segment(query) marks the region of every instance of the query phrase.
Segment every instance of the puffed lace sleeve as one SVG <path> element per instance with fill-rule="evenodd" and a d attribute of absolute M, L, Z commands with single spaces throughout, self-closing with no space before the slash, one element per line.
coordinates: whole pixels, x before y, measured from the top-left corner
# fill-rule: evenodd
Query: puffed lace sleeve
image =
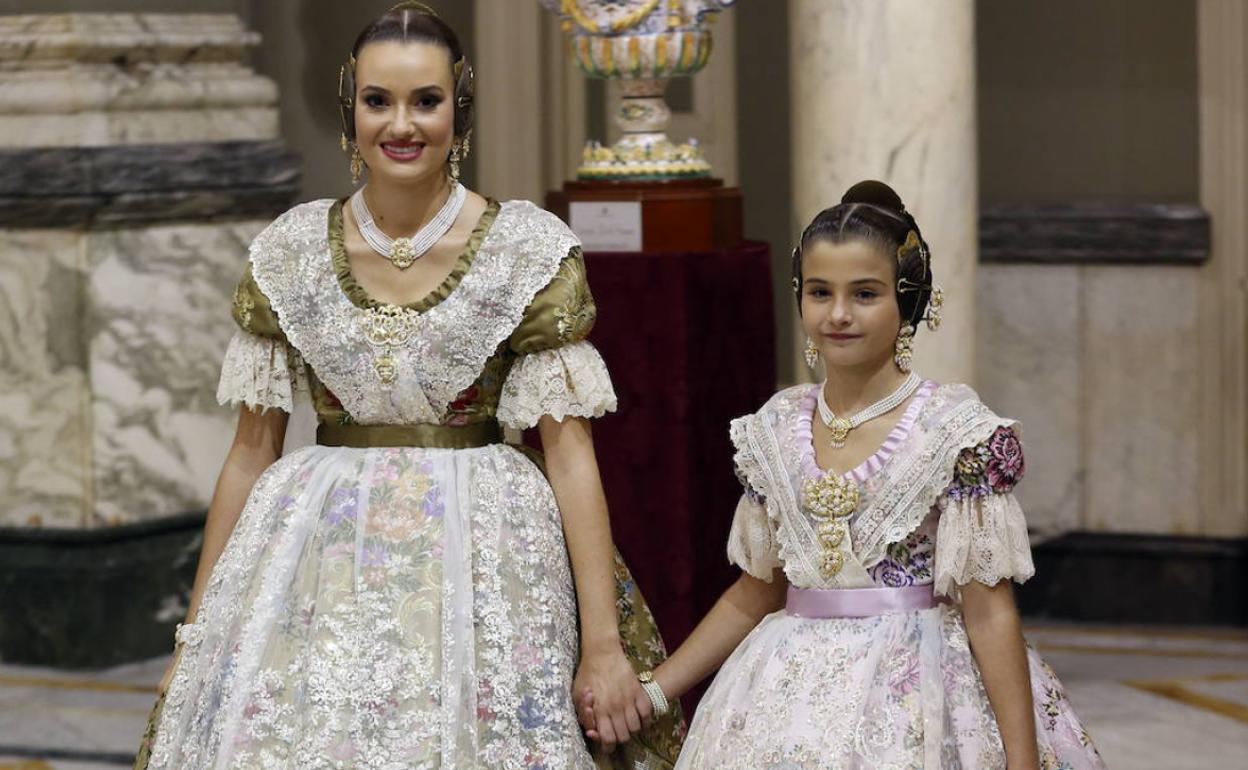
<path fill-rule="evenodd" d="M 218 402 L 224 405 L 244 405 L 254 409 L 276 408 L 289 413 L 293 412 L 296 393 L 308 390 L 302 359 L 287 341 L 267 298 L 256 284 L 249 265 L 234 294 L 232 312 L 238 327 L 226 351 L 217 392 Z"/>
<path fill-rule="evenodd" d="M 1012 490 L 1023 474 L 1025 465 L 1021 445 L 1013 427 L 1000 427 L 986 440 L 961 452 L 956 463 L 954 481 L 938 501 L 940 514 L 937 532 L 934 587 L 938 594 L 955 596 L 959 586 L 975 581 L 991 586 L 1007 578 L 1023 583 L 1035 573 L 1024 515 Z"/>
<path fill-rule="evenodd" d="M 736 508 L 728 540 L 727 553 L 730 562 L 752 576 L 766 582 L 772 582 L 774 570 L 782 567 L 774 526 L 766 512 L 765 500 L 747 488 Z"/>
<path fill-rule="evenodd" d="M 734 467 L 744 490 L 736 508 L 728 540 L 727 552 L 728 560 L 752 576 L 766 582 L 772 582 L 774 570 L 782 567 L 775 525 L 767 512 L 765 495 L 752 483 L 758 483 L 758 464 L 746 445 L 745 436 L 747 417 L 732 421 L 731 435 L 735 450 Z"/>
<path fill-rule="evenodd" d="M 567 417 L 599 417 L 616 408 L 617 398 L 602 356 L 586 339 L 596 319 L 596 307 L 588 285 L 584 262 L 579 248 L 574 248 L 563 261 L 552 281 L 535 296 L 508 343 L 519 356 L 504 382 L 497 413 L 498 421 L 506 426 L 520 429 L 534 427 L 543 415 L 549 415 L 560 421 Z"/>

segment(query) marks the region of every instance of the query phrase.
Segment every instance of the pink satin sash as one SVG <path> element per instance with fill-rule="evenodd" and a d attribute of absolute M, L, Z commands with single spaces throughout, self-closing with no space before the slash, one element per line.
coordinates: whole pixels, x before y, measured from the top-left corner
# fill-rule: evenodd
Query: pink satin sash
<path fill-rule="evenodd" d="M 806 618 L 856 618 L 929 609 L 949 601 L 944 597 L 938 598 L 934 595 L 932 584 L 892 588 L 888 587 L 853 589 L 803 589 L 790 586 L 787 595 L 786 610 L 791 615 Z"/>

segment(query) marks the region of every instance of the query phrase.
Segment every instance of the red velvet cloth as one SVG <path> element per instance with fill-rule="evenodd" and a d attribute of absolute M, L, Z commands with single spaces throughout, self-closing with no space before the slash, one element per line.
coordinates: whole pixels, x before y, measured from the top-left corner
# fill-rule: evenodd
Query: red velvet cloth
<path fill-rule="evenodd" d="M 669 650 L 679 644 L 740 572 L 726 560 L 726 541 L 742 487 L 735 476 L 728 430 L 730 419 L 757 410 L 774 391 L 774 329 L 770 256 L 766 243 L 748 242 L 740 248 L 702 253 L 587 253 L 588 279 L 600 313 L 591 338 L 607 362 L 619 399 L 619 411 L 594 422 L 595 447 L 610 511 L 614 537 L 654 613 Z"/>

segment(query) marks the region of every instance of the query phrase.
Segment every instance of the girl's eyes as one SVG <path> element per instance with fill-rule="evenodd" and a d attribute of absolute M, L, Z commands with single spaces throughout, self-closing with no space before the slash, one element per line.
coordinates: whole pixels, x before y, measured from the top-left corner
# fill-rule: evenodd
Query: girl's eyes
<path fill-rule="evenodd" d="M 386 102 L 385 98 L 379 94 L 374 93 L 372 94 L 367 94 L 363 100 L 366 105 L 371 108 L 379 108 L 385 106 Z"/>
<path fill-rule="evenodd" d="M 442 101 L 440 97 L 429 95 L 421 97 L 417 102 L 417 106 L 423 109 L 435 109 Z"/>
<path fill-rule="evenodd" d="M 870 301 L 879 297 L 878 291 L 867 289 L 859 289 L 853 295 L 855 299 L 862 301 Z M 812 297 L 821 299 L 831 297 L 831 292 L 825 288 L 810 288 L 807 293 Z"/>

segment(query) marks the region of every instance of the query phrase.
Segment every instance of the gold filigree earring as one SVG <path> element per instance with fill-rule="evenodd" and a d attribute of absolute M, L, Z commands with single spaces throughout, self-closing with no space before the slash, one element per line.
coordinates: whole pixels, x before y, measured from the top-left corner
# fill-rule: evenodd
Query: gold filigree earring
<path fill-rule="evenodd" d="M 466 160 L 470 154 L 472 129 L 469 129 L 462 138 L 456 138 L 452 144 L 451 151 L 448 157 L 449 173 L 452 180 L 458 182 L 460 178 L 460 163 Z"/>
<path fill-rule="evenodd" d="M 452 144 L 451 150 L 448 158 L 449 172 L 450 177 L 454 182 L 458 182 L 460 178 L 460 162 L 463 156 L 463 143 L 460 139 L 456 139 Z"/>
<path fill-rule="evenodd" d="M 356 143 L 347 139 L 346 134 L 340 135 L 340 145 L 344 152 L 349 152 L 350 158 L 350 168 L 353 185 L 359 185 L 365 165 Z"/>
<path fill-rule="evenodd" d="M 910 372 L 913 352 L 913 342 L 915 330 L 911 324 L 907 323 L 900 328 L 895 344 L 894 361 L 900 371 L 906 373 Z"/>
<path fill-rule="evenodd" d="M 925 319 L 928 329 L 934 332 L 939 329 L 942 319 L 942 309 L 944 301 L 944 293 L 942 288 L 938 285 L 933 285 L 928 302 L 928 310 Z"/>
<path fill-rule="evenodd" d="M 805 362 L 810 369 L 815 369 L 819 361 L 819 352 L 811 338 L 807 337 L 804 355 Z"/>

